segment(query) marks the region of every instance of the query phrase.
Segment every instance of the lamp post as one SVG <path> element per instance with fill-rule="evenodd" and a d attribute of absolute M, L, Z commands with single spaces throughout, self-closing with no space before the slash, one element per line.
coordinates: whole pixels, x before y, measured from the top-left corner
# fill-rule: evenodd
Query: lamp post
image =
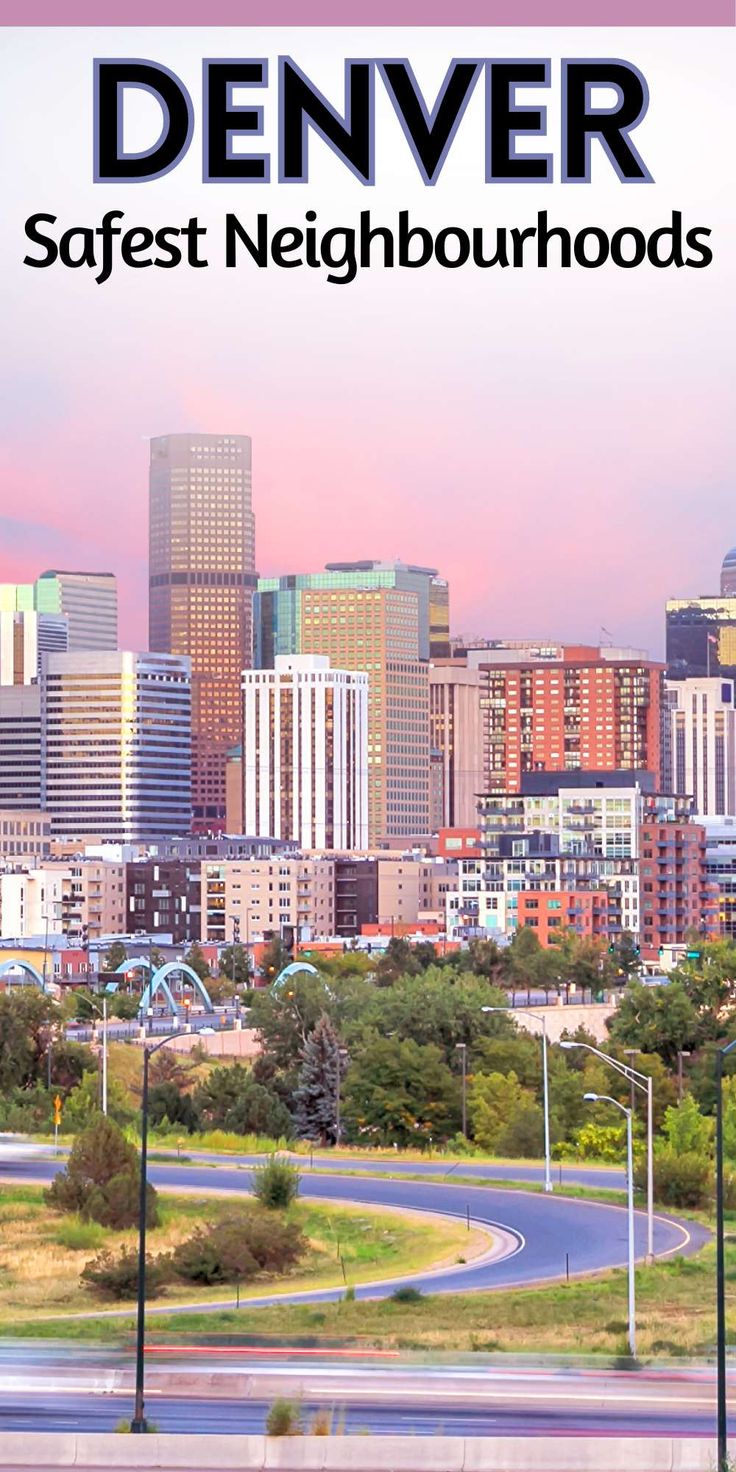
<path fill-rule="evenodd" d="M 467 1139 L 467 1046 L 465 1042 L 461 1042 L 456 1045 L 456 1050 L 460 1052 L 462 1064 L 462 1134 Z"/>
<path fill-rule="evenodd" d="M 678 1049 L 677 1059 L 678 1063 L 678 1101 L 682 1102 L 684 1091 L 683 1060 L 691 1056 L 691 1050 Z"/>
<path fill-rule="evenodd" d="M 635 1286 L 634 1184 L 633 1173 L 633 1144 L 632 1111 L 610 1096 L 586 1093 L 583 1098 L 588 1102 L 606 1102 L 617 1108 L 625 1115 L 627 1123 L 627 1203 L 628 1225 L 628 1329 L 629 1350 L 632 1358 L 636 1357 Z"/>
<path fill-rule="evenodd" d="M 147 1153 L 149 1064 L 151 1056 L 176 1035 L 176 1030 L 151 1045 L 143 1043 L 143 1070 L 141 1116 L 140 1185 L 139 1204 L 138 1279 L 137 1304 L 135 1397 L 133 1418 L 131 1422 L 131 1433 L 145 1433 L 147 1429 L 144 1405 L 145 1292 L 147 1208 Z"/>
<path fill-rule="evenodd" d="M 89 1006 L 102 1017 L 102 1050 L 101 1105 L 103 1115 L 107 1115 L 108 1109 L 108 1043 L 107 1020 L 107 996 L 103 995 L 101 1007 L 89 997 Z"/>
<path fill-rule="evenodd" d="M 339 1147 L 341 1135 L 341 1097 L 342 1063 L 347 1057 L 347 1049 L 338 1046 L 337 1055 L 336 1095 L 335 1099 L 336 1107 L 336 1137 L 335 1141 L 336 1147 Z"/>
<path fill-rule="evenodd" d="M 654 1194 L 653 1183 L 654 1179 L 653 1162 L 653 1090 L 652 1077 L 622 1063 L 590 1044 L 569 1040 L 565 1040 L 560 1043 L 562 1049 L 582 1049 L 591 1053 L 609 1065 L 647 1095 L 647 1262 L 653 1261 L 654 1210 L 653 1199 Z"/>
<path fill-rule="evenodd" d="M 724 1218 L 723 1102 L 722 1095 L 723 1059 L 736 1048 L 736 1039 L 729 1044 L 716 1050 L 716 1250 L 717 1364 L 717 1472 L 728 1472 L 728 1437 L 727 1414 L 726 1357 L 725 1266 Z"/>
<path fill-rule="evenodd" d="M 545 1171 L 544 1188 L 545 1192 L 553 1192 L 553 1186 L 551 1172 L 550 1110 L 549 1103 L 548 1045 L 545 1014 L 526 1011 L 524 1015 L 541 1022 L 543 1077 L 543 1098 L 545 1153 Z M 515 1010 L 510 1007 L 499 1007 L 484 1006 L 480 1009 L 484 1013 L 507 1013 Z"/>

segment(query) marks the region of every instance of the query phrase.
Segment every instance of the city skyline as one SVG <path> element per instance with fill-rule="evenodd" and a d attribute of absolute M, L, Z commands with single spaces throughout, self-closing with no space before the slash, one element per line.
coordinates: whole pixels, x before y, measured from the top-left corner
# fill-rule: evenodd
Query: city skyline
<path fill-rule="evenodd" d="M 254 444 L 253 503 L 258 519 L 257 572 L 263 578 L 322 571 L 331 562 L 364 559 L 433 563 L 452 588 L 451 634 L 499 638 L 543 639 L 642 647 L 654 659 L 665 656 L 665 602 L 719 595 L 722 561 L 736 540 L 736 515 L 709 520 L 702 528 L 702 546 L 694 556 L 692 543 L 673 529 L 676 556 L 660 560 L 633 586 L 623 591 L 617 580 L 612 590 L 576 593 L 590 584 L 590 569 L 582 571 L 579 583 L 563 584 L 554 568 L 549 569 L 549 581 L 534 585 L 519 574 L 519 564 L 534 566 L 534 549 L 520 542 L 518 557 L 504 555 L 498 565 L 492 562 L 488 595 L 475 589 L 468 574 L 484 554 L 472 539 L 458 550 L 438 531 L 430 536 L 421 525 L 403 532 L 371 530 L 372 517 L 340 532 L 340 516 L 319 516 L 304 534 L 288 492 L 281 502 L 267 469 L 259 476 L 258 444 Z M 121 550 L 120 538 L 107 517 L 97 533 L 94 526 L 68 532 L 51 517 L 47 520 L 1 516 L 0 582 L 33 582 L 42 566 L 80 566 L 91 572 L 111 571 L 117 578 L 120 604 L 120 648 L 148 651 L 148 479 L 150 439 L 145 438 L 134 463 L 142 484 L 136 488 L 141 520 L 125 517 L 126 533 L 132 536 L 132 550 Z M 293 552 L 277 561 L 286 525 L 294 537 Z M 179 429 L 181 435 L 241 433 L 231 425 L 228 430 Z M 7 455 L 7 444 L 0 446 L 0 460 Z M 128 461 L 120 455 L 115 468 Z M 500 580 L 494 597 L 493 578 Z"/>
<path fill-rule="evenodd" d="M 478 184 L 477 159 L 484 118 L 479 96 L 471 101 L 436 190 L 423 187 L 407 150 L 391 149 L 396 119 L 378 100 L 381 187 L 366 192 L 314 138 L 308 187 L 201 185 L 198 141 L 173 174 L 150 186 L 93 184 L 90 149 L 91 66 L 94 55 L 128 54 L 129 35 L 113 29 L 61 32 L 44 52 L 29 33 L 14 35 L 7 85 L 8 112 L 27 121 L 13 145 L 0 264 L 7 286 L 7 339 L 0 418 L 0 474 L 7 486 L 0 577 L 27 576 L 42 566 L 111 567 L 121 579 L 121 642 L 146 645 L 147 438 L 180 432 L 241 433 L 252 437 L 258 574 L 276 576 L 363 557 L 436 565 L 454 590 L 453 630 L 595 643 L 602 625 L 617 642 L 663 653 L 665 599 L 717 591 L 720 560 L 736 539 L 727 303 L 733 294 L 733 229 L 716 153 L 702 150 L 690 124 L 697 115 L 700 139 L 722 135 L 730 65 L 714 34 L 597 31 L 602 55 L 626 47 L 649 80 L 652 102 L 639 139 L 657 182 L 643 189 L 624 189 L 604 165 L 585 189 Z M 271 230 L 301 221 L 310 207 L 324 224 L 351 223 L 369 205 L 376 224 L 393 225 L 399 208 L 425 226 L 527 225 L 541 207 L 560 226 L 661 228 L 686 204 L 687 223 L 712 226 L 715 255 L 709 270 L 455 272 L 370 269 L 348 287 L 328 286 L 319 271 L 226 270 L 220 259 L 222 219 L 230 209 L 249 224 L 267 208 Z M 37 209 L 50 209 L 64 225 L 95 223 L 109 206 L 124 210 L 127 224 L 160 226 L 196 215 L 212 234 L 212 264 L 201 272 L 120 271 L 100 287 L 87 271 L 30 271 L 22 262 L 23 221 Z M 308 73 L 332 97 L 342 93 L 346 32 L 298 34 L 298 52 Z M 197 91 L 206 31 L 150 29 L 146 45 Z M 435 95 L 446 66 L 446 37 L 398 30 L 392 40 L 412 55 L 421 84 Z M 81 106 L 52 111 L 60 64 Z M 278 33 L 264 28 L 249 37 L 265 56 L 279 50 Z M 560 32 L 538 30 L 540 55 L 560 56 Z M 589 54 L 589 31 L 565 34 L 569 54 Z M 375 35 L 350 31 L 353 54 L 372 54 Z M 523 56 L 527 36 L 509 28 L 503 51 Z M 222 54 L 240 55 L 242 32 L 222 31 Z M 49 182 L 50 138 L 64 189 Z M 549 128 L 559 126 L 551 94 Z M 30 85 L 39 105 L 26 108 Z"/>

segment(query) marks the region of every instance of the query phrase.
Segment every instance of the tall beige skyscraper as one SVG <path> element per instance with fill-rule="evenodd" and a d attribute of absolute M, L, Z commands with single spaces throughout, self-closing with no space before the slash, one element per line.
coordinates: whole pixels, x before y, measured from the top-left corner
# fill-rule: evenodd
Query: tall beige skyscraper
<path fill-rule="evenodd" d="M 366 672 L 369 677 L 368 722 L 368 810 L 369 841 L 420 836 L 430 833 L 429 649 L 430 641 L 429 581 L 435 574 L 430 570 L 419 571 L 425 586 L 398 586 L 394 569 L 358 564 L 330 568 L 323 573 L 259 580 L 257 623 L 261 667 L 269 668 L 279 654 L 325 655 L 334 669 Z"/>
<path fill-rule="evenodd" d="M 222 831 L 226 822 L 226 753 L 242 740 L 241 674 L 252 665 L 252 605 L 255 582 L 255 529 L 251 490 L 251 439 L 243 435 L 177 434 L 152 439 L 150 465 L 149 597 L 149 640 L 151 650 L 190 656 L 192 671 L 192 778 L 193 824 L 196 831 Z"/>

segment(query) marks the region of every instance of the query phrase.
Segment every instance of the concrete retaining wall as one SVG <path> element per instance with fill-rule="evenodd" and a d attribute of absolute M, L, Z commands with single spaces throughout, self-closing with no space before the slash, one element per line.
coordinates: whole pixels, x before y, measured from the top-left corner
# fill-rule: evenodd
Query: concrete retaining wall
<path fill-rule="evenodd" d="M 0 1467 L 45 1469 L 71 1467 L 94 1469 L 169 1469 L 173 1472 L 236 1472 L 356 1472 L 541 1472 L 674 1472 L 713 1472 L 715 1447 L 710 1439 L 548 1437 L 484 1438 L 358 1436 L 268 1439 L 261 1436 L 227 1436 L 82 1434 L 40 1433 L 4 1433 L 0 1442 Z"/>

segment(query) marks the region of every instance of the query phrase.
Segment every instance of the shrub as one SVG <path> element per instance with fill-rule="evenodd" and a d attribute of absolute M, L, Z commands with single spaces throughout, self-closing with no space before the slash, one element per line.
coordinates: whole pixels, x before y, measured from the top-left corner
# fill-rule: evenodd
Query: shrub
<path fill-rule="evenodd" d="M 397 1288 L 391 1295 L 391 1301 L 401 1304 L 415 1304 L 423 1301 L 423 1295 L 420 1290 L 408 1285 Z"/>
<path fill-rule="evenodd" d="M 106 1234 L 103 1228 L 97 1223 L 93 1221 L 85 1221 L 77 1217 L 62 1222 L 54 1236 L 55 1243 L 67 1249 L 75 1251 L 87 1251 L 99 1249 L 102 1245 Z"/>
<path fill-rule="evenodd" d="M 135 1299 L 138 1289 L 138 1250 L 125 1249 L 116 1257 L 107 1250 L 87 1264 L 81 1274 L 80 1282 L 95 1289 L 104 1296 L 117 1300 Z M 160 1256 L 156 1258 L 146 1257 L 146 1298 L 157 1296 L 172 1275 L 170 1257 Z"/>
<path fill-rule="evenodd" d="M 253 1171 L 253 1192 L 259 1202 L 268 1209 L 286 1209 L 295 1198 L 298 1192 L 300 1178 L 297 1169 L 288 1162 L 279 1160 L 273 1155 L 268 1162 Z"/>
<path fill-rule="evenodd" d="M 677 1153 L 671 1146 L 657 1142 L 654 1153 L 654 1192 L 657 1200 L 665 1205 L 688 1208 L 697 1208 L 706 1204 L 712 1192 L 712 1165 L 707 1156 L 696 1152 Z M 647 1168 L 645 1158 L 641 1158 L 635 1165 L 635 1179 L 637 1185 L 644 1187 L 646 1183 Z"/>
<path fill-rule="evenodd" d="M 46 1193 L 46 1202 L 58 1211 L 74 1213 L 85 1219 L 118 1229 L 136 1225 L 138 1220 L 140 1173 L 137 1152 L 114 1123 L 104 1116 L 99 1116 L 75 1141 L 66 1168 L 55 1179 Z M 156 1191 L 149 1185 L 147 1189 L 147 1221 L 149 1226 L 156 1226 L 158 1218 Z"/>
<path fill-rule="evenodd" d="M 210 1225 L 196 1230 L 192 1237 L 178 1247 L 173 1254 L 172 1265 L 177 1275 L 187 1280 L 206 1284 L 245 1281 L 254 1278 L 261 1272 L 282 1272 L 293 1266 L 304 1253 L 307 1244 L 297 1224 L 276 1220 L 271 1213 L 259 1209 L 234 1214 Z"/>
<path fill-rule="evenodd" d="M 293 1436 L 302 1434 L 298 1408 L 295 1403 L 279 1397 L 273 1403 L 268 1412 L 266 1420 L 266 1433 L 270 1436 Z"/>

